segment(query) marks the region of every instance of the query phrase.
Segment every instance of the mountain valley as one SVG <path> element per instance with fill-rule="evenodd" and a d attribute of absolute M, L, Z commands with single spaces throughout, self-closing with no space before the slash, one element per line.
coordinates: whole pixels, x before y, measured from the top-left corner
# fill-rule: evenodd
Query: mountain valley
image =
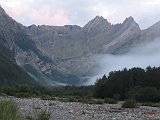
<path fill-rule="evenodd" d="M 53 26 L 43 25 L 32 25 L 27 27 L 17 22 L 13 19 L 6 13 L 2 7 L 0 7 L 0 33 L 2 44 L 12 55 L 10 58 L 14 59 L 14 64 L 18 65 L 37 81 L 40 83 L 47 85 L 78 85 L 83 85 L 86 80 L 87 76 L 92 75 L 94 71 L 95 65 L 95 60 L 93 59 L 95 55 L 107 54 L 116 55 L 127 54 L 130 50 L 138 45 L 148 43 L 160 37 L 160 22 L 158 22 L 152 26 L 145 30 L 141 30 L 138 24 L 134 20 L 134 18 L 130 17 L 126 18 L 123 23 L 113 25 L 104 18 L 100 16 L 96 16 L 95 18 L 90 21 L 83 27 L 76 25 Z"/>

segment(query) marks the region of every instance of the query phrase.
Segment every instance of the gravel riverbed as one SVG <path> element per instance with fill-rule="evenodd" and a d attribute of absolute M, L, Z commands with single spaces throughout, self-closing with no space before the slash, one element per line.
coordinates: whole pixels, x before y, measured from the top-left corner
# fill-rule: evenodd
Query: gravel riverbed
<path fill-rule="evenodd" d="M 5 99 L 9 100 L 10 99 L 14 101 L 18 104 L 19 108 L 19 110 L 22 114 L 24 116 L 34 116 L 39 112 L 45 110 L 51 113 L 51 120 L 160 120 L 160 108 L 158 107 L 154 107 L 142 106 L 133 109 L 121 108 L 121 104 L 114 104 L 92 105 L 75 102 L 63 102 L 48 100 L 42 100 L 37 98 L 25 99 L 18 98 L 12 97 L 0 97 L 0 100 L 4 100 Z"/>

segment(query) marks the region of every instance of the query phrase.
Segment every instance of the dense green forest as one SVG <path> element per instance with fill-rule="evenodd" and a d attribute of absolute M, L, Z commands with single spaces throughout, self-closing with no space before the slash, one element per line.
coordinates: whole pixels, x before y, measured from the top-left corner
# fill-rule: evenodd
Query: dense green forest
<path fill-rule="evenodd" d="M 99 98 L 112 98 L 117 97 L 121 100 L 131 98 L 141 102 L 142 101 L 150 101 L 155 102 L 160 101 L 160 67 L 155 68 L 157 67 L 150 68 L 152 67 L 147 67 L 145 70 L 137 67 L 138 68 L 126 69 L 126 68 L 120 71 L 116 71 L 110 72 L 108 77 L 105 76 L 105 75 L 96 82 L 94 87 L 93 96 Z"/>

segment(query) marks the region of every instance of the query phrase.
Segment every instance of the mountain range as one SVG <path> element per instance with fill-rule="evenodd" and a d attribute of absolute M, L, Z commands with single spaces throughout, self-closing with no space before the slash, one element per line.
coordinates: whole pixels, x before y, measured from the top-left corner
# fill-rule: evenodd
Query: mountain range
<path fill-rule="evenodd" d="M 0 52 L 1 57 L 0 60 L 6 59 L 25 75 L 27 80 L 35 83 L 35 82 L 46 85 L 64 85 L 68 84 L 73 85 L 79 85 L 83 84 L 86 79 L 83 79 L 92 73 L 95 66 L 95 62 L 92 56 L 99 54 L 114 54 L 114 55 L 127 53 L 130 49 L 135 47 L 140 44 L 144 44 L 152 41 L 155 39 L 160 37 L 160 22 L 158 22 L 152 26 L 145 30 L 141 30 L 139 26 L 135 21 L 133 17 L 129 17 L 125 19 L 123 23 L 113 25 L 101 16 L 97 16 L 86 24 L 83 28 L 77 25 L 52 26 L 44 25 L 37 25 L 25 26 L 17 22 L 6 13 L 4 9 L 0 5 L 0 37 L 1 45 L 7 51 L 7 55 L 2 49 Z M 0 77 L 0 82 L 5 80 L 7 77 Z M 11 70 L 13 65 L 6 64 Z M 17 81 L 21 80 L 23 78 L 17 76 Z M 3 71 L 1 66 L 0 68 L 0 72 Z M 3 64 L 6 60 L 0 62 Z"/>

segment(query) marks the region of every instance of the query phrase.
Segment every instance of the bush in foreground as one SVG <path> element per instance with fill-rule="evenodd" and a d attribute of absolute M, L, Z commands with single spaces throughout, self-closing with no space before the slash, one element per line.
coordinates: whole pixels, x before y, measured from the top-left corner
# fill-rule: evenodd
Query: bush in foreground
<path fill-rule="evenodd" d="M 50 113 L 45 110 L 43 111 L 42 111 L 38 114 L 37 119 L 38 120 L 49 120 L 51 116 L 51 113 Z"/>
<path fill-rule="evenodd" d="M 136 106 L 136 101 L 134 100 L 129 100 L 125 101 L 122 105 L 123 108 L 135 108 Z"/>
<path fill-rule="evenodd" d="M 29 120 L 50 120 L 51 116 L 51 113 L 49 112 L 45 109 L 46 110 L 39 111 L 35 111 L 35 112 L 34 116 L 27 116 L 26 119 Z"/>
<path fill-rule="evenodd" d="M 0 101 L 0 120 L 23 120 L 19 113 L 18 112 L 18 108 L 16 104 L 12 101 L 10 101 L 2 100 L 4 101 Z"/>

